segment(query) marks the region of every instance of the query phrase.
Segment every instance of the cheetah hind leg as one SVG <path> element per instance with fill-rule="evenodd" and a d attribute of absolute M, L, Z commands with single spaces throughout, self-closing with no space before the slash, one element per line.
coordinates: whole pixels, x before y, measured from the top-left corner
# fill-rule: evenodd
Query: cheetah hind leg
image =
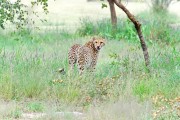
<path fill-rule="evenodd" d="M 78 61 L 77 63 L 79 72 L 79 76 L 80 74 L 81 76 L 84 71 L 84 64 L 82 62 Z"/>
<path fill-rule="evenodd" d="M 79 71 L 79 75 L 83 75 L 82 74 L 84 71 L 84 67 L 85 66 L 81 65 L 78 67 Z"/>
<path fill-rule="evenodd" d="M 75 58 L 73 59 L 69 58 L 69 65 L 68 76 L 70 76 L 74 69 L 74 67 L 76 63 L 76 59 Z"/>

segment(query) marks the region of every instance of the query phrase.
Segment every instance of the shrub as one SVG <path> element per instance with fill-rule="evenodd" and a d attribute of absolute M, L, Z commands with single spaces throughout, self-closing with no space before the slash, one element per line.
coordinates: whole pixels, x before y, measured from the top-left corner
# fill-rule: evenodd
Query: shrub
<path fill-rule="evenodd" d="M 147 12 L 147 11 L 144 13 L 142 13 L 138 15 L 137 16 L 139 20 L 142 24 L 143 33 L 145 37 L 146 40 L 151 43 L 152 42 L 156 42 L 173 43 L 180 41 L 179 32 L 178 30 L 171 28 L 169 24 L 170 24 L 176 21 L 173 19 L 177 17 L 173 15 L 168 13 L 156 14 L 152 14 L 152 12 Z M 97 35 L 102 36 L 108 39 L 124 40 L 134 42 L 139 42 L 136 31 L 132 23 L 127 19 L 122 19 L 118 20 L 117 29 L 115 30 L 113 30 L 111 24 L 110 19 L 103 19 L 96 22 L 94 22 L 86 18 L 81 20 L 81 26 L 78 28 L 76 33 L 80 35 L 81 36 L 92 36 Z"/>
<path fill-rule="evenodd" d="M 152 6 L 153 11 L 159 13 L 157 12 L 162 12 L 162 11 L 166 12 L 169 6 L 173 0 L 151 0 Z"/>

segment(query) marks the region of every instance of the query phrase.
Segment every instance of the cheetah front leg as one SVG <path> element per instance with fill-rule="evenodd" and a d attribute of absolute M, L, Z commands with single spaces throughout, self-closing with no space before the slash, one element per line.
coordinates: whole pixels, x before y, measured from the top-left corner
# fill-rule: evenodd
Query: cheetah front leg
<path fill-rule="evenodd" d="M 92 72 L 92 74 L 95 70 L 96 65 L 96 61 L 94 59 L 93 61 L 90 68 L 90 72 Z"/>

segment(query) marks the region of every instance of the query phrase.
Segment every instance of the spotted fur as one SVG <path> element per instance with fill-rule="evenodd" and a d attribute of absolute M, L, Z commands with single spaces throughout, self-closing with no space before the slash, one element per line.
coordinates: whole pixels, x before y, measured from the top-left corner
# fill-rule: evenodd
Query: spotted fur
<path fill-rule="evenodd" d="M 105 42 L 103 38 L 93 38 L 93 39 L 89 41 L 84 45 L 76 44 L 71 47 L 68 54 L 69 66 L 70 64 L 71 69 L 73 69 L 75 64 L 77 63 L 80 75 L 81 73 L 82 75 L 82 72 L 86 69 L 90 69 L 92 71 L 94 70 L 97 62 L 98 56 L 100 50 L 105 44 Z"/>
<path fill-rule="evenodd" d="M 78 49 L 82 46 L 80 44 L 76 44 L 72 46 L 69 51 L 68 54 L 69 66 L 70 64 L 71 69 L 73 69 L 75 64 L 77 61 L 77 53 Z"/>

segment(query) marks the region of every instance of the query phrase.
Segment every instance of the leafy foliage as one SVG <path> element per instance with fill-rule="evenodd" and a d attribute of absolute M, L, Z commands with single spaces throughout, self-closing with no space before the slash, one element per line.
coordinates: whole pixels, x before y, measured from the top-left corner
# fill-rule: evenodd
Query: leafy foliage
<path fill-rule="evenodd" d="M 29 14 L 28 9 L 27 11 L 28 6 L 24 4 L 23 4 L 21 0 L 18 0 L 14 3 L 12 3 L 8 0 L 1 0 L 0 3 L 0 27 L 4 29 L 5 29 L 5 24 L 9 22 L 15 24 L 17 28 L 19 28 L 23 27 L 23 26 L 28 24 L 29 20 L 28 22 L 27 18 Z M 48 11 L 48 0 L 38 0 L 34 2 L 31 2 L 31 7 L 34 7 L 35 5 L 39 6 L 37 5 L 42 5 L 42 8 L 47 15 Z M 34 10 L 33 14 L 35 14 L 38 18 L 38 16 Z M 34 24 L 34 21 L 33 22 Z"/>

